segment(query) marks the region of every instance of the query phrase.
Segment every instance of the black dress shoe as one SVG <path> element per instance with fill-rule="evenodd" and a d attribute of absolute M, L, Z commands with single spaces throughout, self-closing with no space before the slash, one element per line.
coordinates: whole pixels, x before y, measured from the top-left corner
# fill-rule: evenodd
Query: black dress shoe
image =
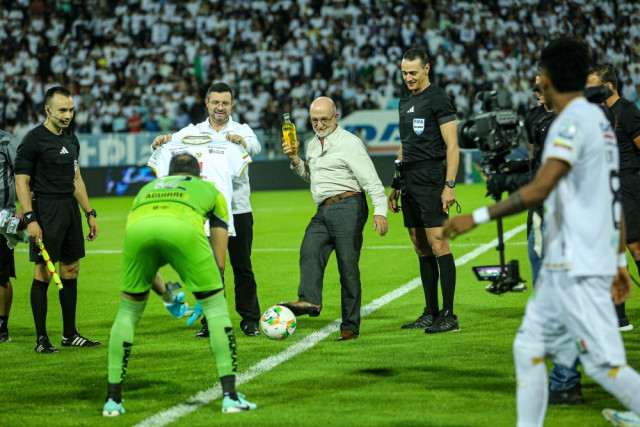
<path fill-rule="evenodd" d="M 580 382 L 573 387 L 567 390 L 561 391 L 556 391 L 550 390 L 548 403 L 551 405 L 579 405 L 584 403 L 583 395 L 582 395 Z"/>
<path fill-rule="evenodd" d="M 278 304 L 291 310 L 295 316 L 302 315 L 308 315 L 311 317 L 318 317 L 322 308 L 322 305 L 300 300 L 296 300 L 298 301 L 285 302 Z"/>
<path fill-rule="evenodd" d="M 260 335 L 259 327 L 257 322 L 252 320 L 248 320 L 243 324 L 241 326 L 243 333 L 247 336 L 251 337 Z"/>
<path fill-rule="evenodd" d="M 339 342 L 350 340 L 354 340 L 358 338 L 359 335 L 351 331 L 345 330 L 346 331 L 342 331 L 340 337 L 336 340 Z"/>

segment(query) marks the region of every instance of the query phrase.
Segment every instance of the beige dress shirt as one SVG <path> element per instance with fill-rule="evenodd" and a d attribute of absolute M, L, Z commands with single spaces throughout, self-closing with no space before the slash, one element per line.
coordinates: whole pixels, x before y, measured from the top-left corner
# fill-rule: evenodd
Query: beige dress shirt
<path fill-rule="evenodd" d="M 311 192 L 315 203 L 319 206 L 328 198 L 349 191 L 361 192 L 366 191 L 370 196 L 374 210 L 374 215 L 387 216 L 388 206 L 385 191 L 372 162 L 361 140 L 338 125 L 335 131 L 324 139 L 324 147 L 316 135 L 308 144 L 306 152 L 306 161 L 302 162 L 296 167 L 292 163 L 291 167 L 301 178 L 310 183 Z"/>

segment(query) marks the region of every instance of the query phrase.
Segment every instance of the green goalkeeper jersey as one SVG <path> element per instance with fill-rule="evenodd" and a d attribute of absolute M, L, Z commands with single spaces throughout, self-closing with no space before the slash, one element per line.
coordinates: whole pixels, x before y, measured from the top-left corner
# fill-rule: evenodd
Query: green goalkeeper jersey
<path fill-rule="evenodd" d="M 218 227 L 227 228 L 229 214 L 226 201 L 223 195 L 218 191 L 213 183 L 204 181 L 198 177 L 187 175 L 174 175 L 159 178 L 149 183 L 142 188 L 134 201 L 127 220 L 127 228 L 142 219 L 151 216 L 161 216 L 178 217 L 190 223 L 199 230 L 203 230 L 203 226 L 206 219 L 210 219 L 210 227 Z"/>

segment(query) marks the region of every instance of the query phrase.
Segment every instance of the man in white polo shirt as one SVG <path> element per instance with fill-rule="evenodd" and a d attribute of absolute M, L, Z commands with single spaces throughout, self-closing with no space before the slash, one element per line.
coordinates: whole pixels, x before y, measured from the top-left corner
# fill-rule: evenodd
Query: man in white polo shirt
<path fill-rule="evenodd" d="M 234 273 L 236 310 L 242 319 L 240 326 L 244 334 L 248 336 L 260 335 L 258 324 L 261 312 L 257 295 L 257 286 L 251 264 L 251 252 L 253 236 L 253 219 L 250 201 L 250 186 L 248 169 L 240 175 L 233 175 L 232 180 L 231 211 L 236 236 L 230 236 L 228 247 L 230 262 Z M 157 137 L 152 144 L 154 149 L 176 137 L 193 135 L 193 128 L 197 129 L 197 134 L 211 136 L 214 147 L 217 140 L 233 142 L 243 156 L 257 156 L 261 151 L 260 143 L 252 129 L 246 124 L 242 124 L 233 120 L 231 113 L 234 103 L 233 91 L 227 83 L 214 82 L 207 91 L 205 103 L 209 116 L 205 121 L 196 125 L 191 125 L 173 135 L 165 135 Z M 199 338 L 207 338 L 209 333 L 205 319 L 203 319 L 203 327 L 195 336 Z M 202 168 L 216 166 L 203 164 Z"/>

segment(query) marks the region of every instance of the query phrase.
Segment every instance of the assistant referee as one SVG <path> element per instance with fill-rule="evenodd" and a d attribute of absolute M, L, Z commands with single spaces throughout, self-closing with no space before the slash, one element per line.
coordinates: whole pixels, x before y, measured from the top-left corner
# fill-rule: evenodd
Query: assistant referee
<path fill-rule="evenodd" d="M 413 322 L 403 325 L 402 329 L 424 328 L 426 333 L 439 333 L 459 330 L 458 321 L 453 309 L 456 278 L 455 262 L 447 239 L 442 237 L 442 224 L 448 217 L 449 208 L 455 203 L 455 182 L 459 161 L 459 151 L 457 135 L 456 109 L 451 100 L 441 88 L 431 84 L 428 75 L 430 67 L 426 51 L 412 47 L 404 53 L 401 68 L 403 79 L 409 92 L 399 103 L 399 128 L 402 145 L 398 154 L 399 167 L 388 200 L 390 209 L 395 213 L 400 211 L 398 200 L 401 192 L 404 224 L 408 231 L 419 259 L 420 271 L 425 297 L 426 306 L 422 314 Z M 439 310 L 438 293 L 438 279 L 440 279 L 442 291 L 442 310 Z"/>
<path fill-rule="evenodd" d="M 86 239 L 91 241 L 97 238 L 98 228 L 96 221 L 96 211 L 91 207 L 78 163 L 80 146 L 77 137 L 69 128 L 74 112 L 74 102 L 69 91 L 62 87 L 52 87 L 45 94 L 45 110 L 47 117 L 45 122 L 31 130 L 24 138 L 18 149 L 16 161 L 16 190 L 30 239 L 30 260 L 35 263 L 35 271 L 31 289 L 31 303 L 37 336 L 35 351 L 41 353 L 51 353 L 59 351 L 49 340 L 46 328 L 47 302 L 47 292 L 51 277 L 38 248 L 37 242 L 42 239 L 53 262 L 59 261 L 59 272 L 63 286 L 59 294 L 63 320 L 63 335 L 61 345 L 67 347 L 93 347 L 101 344 L 80 335 L 76 327 L 77 280 L 79 269 L 79 259 L 85 257 L 82 222 L 78 204 L 85 213 L 90 231 Z"/>

